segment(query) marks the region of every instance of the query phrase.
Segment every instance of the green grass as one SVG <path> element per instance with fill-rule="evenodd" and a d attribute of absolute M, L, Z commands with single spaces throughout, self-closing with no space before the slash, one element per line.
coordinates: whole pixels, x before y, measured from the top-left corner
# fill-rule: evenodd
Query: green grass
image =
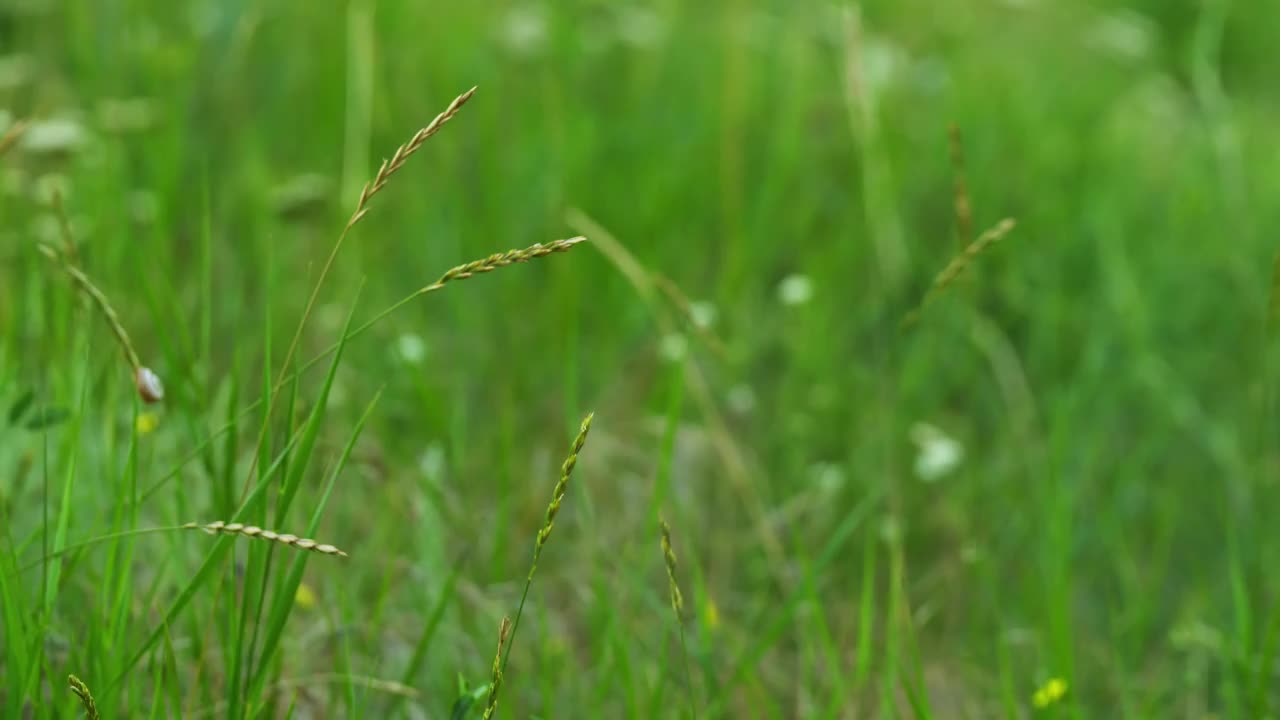
<path fill-rule="evenodd" d="M 1280 93 L 1274 79 L 1280 5 L 1259 0 L 1038 2 L 703 0 L 440 3 L 358 0 L 326 6 L 253 0 L 0 2 L 0 137 L 16 118 L 36 121 L 0 158 L 0 718 L 84 717 L 68 675 L 82 680 L 103 717 L 472 717 L 484 713 L 500 619 L 515 615 L 565 447 L 589 411 L 594 422 L 510 645 L 495 717 L 1259 718 L 1280 715 L 1280 484 L 1274 263 L 1280 246 Z M 61 191 L 83 271 L 111 301 L 140 358 L 165 381 L 164 403 L 141 405 L 111 328 L 38 245 L 61 245 L 54 191 Z M 940 273 L 971 239 L 956 230 L 948 127 L 960 128 L 975 235 L 1011 216 L 1018 227 L 982 252 L 904 328 Z M 329 252 L 379 163 L 471 86 L 477 94 L 394 175 L 324 271 Z M 568 251 L 420 293 L 463 262 L 580 234 L 589 240 Z M 350 557 L 314 555 L 274 543 L 177 529 L 222 519 L 333 543 Z M 939 478 L 919 470 L 918 423 L 939 428 L 963 453 Z M 655 531 L 658 514 L 670 519 L 684 601 L 682 646 Z M 40 151 L 59 117 L 84 131 L 74 148 Z"/>

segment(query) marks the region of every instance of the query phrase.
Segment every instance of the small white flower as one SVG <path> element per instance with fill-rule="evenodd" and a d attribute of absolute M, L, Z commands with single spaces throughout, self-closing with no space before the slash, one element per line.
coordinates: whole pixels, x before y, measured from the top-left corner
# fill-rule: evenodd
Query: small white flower
<path fill-rule="evenodd" d="M 447 467 L 447 463 L 445 450 L 439 442 L 431 442 L 419 457 L 418 465 L 420 472 L 428 478 L 439 481 L 444 480 Z"/>
<path fill-rule="evenodd" d="M 834 494 L 845 486 L 847 478 L 843 469 L 838 463 L 823 462 L 811 467 L 810 472 L 814 483 L 821 492 L 826 495 Z"/>
<path fill-rule="evenodd" d="M 662 337 L 659 346 L 659 356 L 665 361 L 675 363 L 683 359 L 687 353 L 688 347 L 688 340 L 683 334 L 675 333 L 671 333 Z"/>
<path fill-rule="evenodd" d="M 539 6 L 523 5 L 511 8 L 503 19 L 499 33 L 501 42 L 513 54 L 526 57 L 534 56 L 540 53 L 546 45 L 549 33 L 545 10 Z"/>
<path fill-rule="evenodd" d="M 918 450 L 914 467 L 917 477 L 926 482 L 933 482 L 952 472 L 963 460 L 964 450 L 962 445 L 935 426 L 925 423 L 916 423 L 911 430 L 911 438 L 917 446 Z"/>
<path fill-rule="evenodd" d="M 1098 49 L 1121 57 L 1138 60 L 1149 56 L 1154 48 L 1156 31 L 1151 21 L 1139 13 L 1128 11 L 1121 11 L 1103 15 L 1090 28 L 1086 37 L 1086 43 Z"/>
<path fill-rule="evenodd" d="M 87 133 L 78 121 L 67 118 L 54 118 L 33 123 L 29 126 L 22 138 L 21 143 L 24 150 L 32 154 L 50 154 L 74 152 L 82 147 L 88 140 Z"/>
<path fill-rule="evenodd" d="M 812 299 L 813 293 L 812 282 L 808 276 L 800 274 L 793 274 L 784 278 L 778 287 L 779 300 L 786 306 L 798 306 L 806 304 Z"/>
<path fill-rule="evenodd" d="M 427 344 L 419 335 L 411 333 L 402 333 L 396 341 L 396 353 L 401 360 L 411 365 L 420 365 L 425 360 L 427 353 Z"/>
<path fill-rule="evenodd" d="M 708 301 L 695 301 L 690 304 L 689 312 L 692 322 L 697 326 L 704 329 L 710 328 L 715 322 L 717 318 L 717 311 L 714 305 Z"/>
<path fill-rule="evenodd" d="M 666 28 L 662 18 L 650 8 L 639 6 L 629 6 L 622 9 L 619 14 L 618 25 L 618 35 L 622 42 L 637 48 L 648 48 L 660 44 L 666 35 Z"/>

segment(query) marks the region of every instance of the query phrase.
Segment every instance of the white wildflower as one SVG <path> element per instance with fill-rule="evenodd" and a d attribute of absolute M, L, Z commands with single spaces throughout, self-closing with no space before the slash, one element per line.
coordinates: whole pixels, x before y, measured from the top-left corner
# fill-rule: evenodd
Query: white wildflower
<path fill-rule="evenodd" d="M 714 305 L 707 301 L 695 301 L 690 304 L 689 312 L 693 324 L 704 329 L 710 328 L 716 321 L 718 313 Z"/>
<path fill-rule="evenodd" d="M 413 333 L 403 333 L 397 338 L 395 347 L 397 356 L 404 362 L 411 365 L 421 365 L 427 356 L 427 345 L 421 336 Z"/>
<path fill-rule="evenodd" d="M 519 56 L 528 57 L 538 55 L 546 46 L 549 33 L 545 8 L 538 5 L 527 4 L 510 8 L 500 24 L 499 39 L 509 52 Z"/>
<path fill-rule="evenodd" d="M 89 139 L 82 124 L 75 120 L 67 118 L 53 118 L 46 120 L 33 122 L 27 129 L 21 140 L 22 149 L 31 154 L 52 154 L 73 152 L 81 148 Z"/>
<path fill-rule="evenodd" d="M 686 356 L 688 348 L 688 341 L 685 335 L 678 333 L 670 333 L 663 336 L 659 345 L 659 356 L 665 361 L 673 363 L 678 362 Z"/>
<path fill-rule="evenodd" d="M 911 438 L 918 450 L 914 468 L 917 477 L 926 482 L 933 482 L 952 472 L 963 460 L 964 453 L 963 446 L 940 429 L 928 423 L 916 423 L 911 430 Z"/>
<path fill-rule="evenodd" d="M 813 293 L 812 282 L 808 276 L 800 274 L 792 274 L 783 279 L 778 288 L 779 300 L 786 306 L 798 306 L 806 304 L 812 299 Z"/>
<path fill-rule="evenodd" d="M 447 466 L 446 451 L 438 441 L 429 444 L 419 457 L 418 468 L 423 475 L 438 482 L 443 481 L 446 476 Z"/>
<path fill-rule="evenodd" d="M 624 7 L 620 10 L 618 18 L 618 35 L 622 42 L 636 48 L 649 48 L 659 45 L 665 37 L 667 29 L 661 16 L 651 8 L 636 5 Z"/>
<path fill-rule="evenodd" d="M 1156 29 L 1151 20 L 1138 13 L 1130 11 L 1120 11 L 1104 14 L 1089 28 L 1085 40 L 1089 46 L 1120 57 L 1135 60 L 1139 60 L 1151 55 L 1155 45 Z"/>

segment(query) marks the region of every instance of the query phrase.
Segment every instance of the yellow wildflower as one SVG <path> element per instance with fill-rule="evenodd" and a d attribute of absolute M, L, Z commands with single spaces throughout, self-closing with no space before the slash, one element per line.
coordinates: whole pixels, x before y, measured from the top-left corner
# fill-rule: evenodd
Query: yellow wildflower
<path fill-rule="evenodd" d="M 1065 695 L 1068 689 L 1068 685 L 1066 681 L 1060 678 L 1055 677 L 1050 679 L 1033 694 L 1032 701 L 1034 706 L 1041 709 L 1045 708 L 1061 700 Z"/>
<path fill-rule="evenodd" d="M 708 594 L 703 605 L 703 622 L 707 629 L 713 631 L 717 629 L 721 622 L 719 610 L 714 600 Z"/>
<path fill-rule="evenodd" d="M 135 428 L 138 435 L 147 435 L 156 429 L 159 424 L 159 416 L 153 412 L 143 412 L 138 415 L 135 422 Z"/>
<path fill-rule="evenodd" d="M 300 583 L 295 594 L 295 601 L 299 608 L 306 610 L 315 607 L 317 603 L 317 596 L 313 589 L 305 583 Z"/>

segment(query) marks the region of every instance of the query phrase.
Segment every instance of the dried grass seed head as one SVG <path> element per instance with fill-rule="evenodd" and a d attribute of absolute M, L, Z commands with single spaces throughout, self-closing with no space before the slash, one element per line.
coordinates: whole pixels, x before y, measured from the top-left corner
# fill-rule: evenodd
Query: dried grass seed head
<path fill-rule="evenodd" d="M 314 540 L 299 537 L 292 534 L 280 533 L 241 523 L 227 523 L 223 521 L 217 521 L 201 525 L 193 522 L 182 525 L 183 529 L 198 529 L 210 534 L 223 534 L 244 536 L 250 538 L 259 538 L 272 542 L 276 542 L 302 550 L 327 555 L 342 557 L 348 557 L 347 553 L 332 545 L 319 543 Z"/>

